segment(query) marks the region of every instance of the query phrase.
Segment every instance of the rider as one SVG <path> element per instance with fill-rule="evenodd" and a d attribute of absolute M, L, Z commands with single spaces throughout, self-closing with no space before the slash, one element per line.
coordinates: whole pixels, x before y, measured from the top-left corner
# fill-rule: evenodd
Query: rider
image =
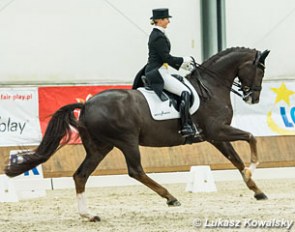
<path fill-rule="evenodd" d="M 148 57 L 148 62 L 145 71 L 145 75 L 151 87 L 162 100 L 164 100 L 162 93 L 163 89 L 168 91 L 181 97 L 180 109 L 181 119 L 181 127 L 182 125 L 181 133 L 183 137 L 194 136 L 198 136 L 199 132 L 191 119 L 191 116 L 189 112 L 190 104 L 190 91 L 182 82 L 171 76 L 168 70 L 168 65 L 178 70 L 182 68 L 188 71 L 192 71 L 193 67 L 193 59 L 190 57 L 175 57 L 170 55 L 170 50 L 171 46 L 169 40 L 165 34 L 165 30 L 170 22 L 169 18 L 171 18 L 168 8 L 161 8 L 159 9 L 154 9 L 151 19 L 151 23 L 154 27 L 150 35 L 148 45 L 149 52 Z"/>

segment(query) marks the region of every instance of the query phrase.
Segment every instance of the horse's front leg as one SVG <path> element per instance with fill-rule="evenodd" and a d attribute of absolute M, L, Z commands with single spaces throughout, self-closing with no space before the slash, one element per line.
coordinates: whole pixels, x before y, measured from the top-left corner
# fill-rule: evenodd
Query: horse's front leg
<path fill-rule="evenodd" d="M 217 141 L 230 141 L 228 142 L 241 140 L 243 141 L 247 141 L 250 147 L 250 154 L 251 158 L 250 160 L 251 162 L 249 167 L 245 167 L 243 171 L 244 175 L 244 177 L 246 180 L 250 179 L 254 171 L 257 167 L 259 163 L 258 158 L 257 147 L 257 143 L 256 139 L 251 133 L 232 127 L 228 125 L 224 125 L 223 127 L 218 126 L 218 129 L 212 129 L 210 130 L 214 132 L 214 134 L 210 134 L 210 139 L 208 140 Z"/>
<path fill-rule="evenodd" d="M 250 190 L 254 191 L 255 195 L 253 196 L 258 200 L 267 199 L 267 196 L 260 190 L 252 179 L 250 174 L 250 176 L 249 177 L 245 171 L 246 169 L 247 171 L 243 162 L 237 153 L 234 149 L 232 145 L 228 142 L 211 141 L 211 145 L 212 143 L 226 158 L 230 160 L 235 167 L 239 170 L 246 184 Z"/>

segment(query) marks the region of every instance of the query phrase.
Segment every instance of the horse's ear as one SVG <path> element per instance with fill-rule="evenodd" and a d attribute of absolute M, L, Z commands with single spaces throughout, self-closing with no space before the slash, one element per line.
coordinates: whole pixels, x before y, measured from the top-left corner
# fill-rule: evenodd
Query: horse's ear
<path fill-rule="evenodd" d="M 262 52 L 259 58 L 259 63 L 265 64 L 265 60 L 268 55 L 270 52 L 270 50 L 266 50 Z"/>

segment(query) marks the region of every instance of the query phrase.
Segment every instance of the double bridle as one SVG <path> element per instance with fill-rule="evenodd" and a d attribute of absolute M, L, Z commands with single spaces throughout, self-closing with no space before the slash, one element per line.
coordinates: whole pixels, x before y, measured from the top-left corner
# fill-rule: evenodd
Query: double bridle
<path fill-rule="evenodd" d="M 230 88 L 231 92 L 232 92 L 243 99 L 244 100 L 250 96 L 253 92 L 257 91 L 261 91 L 263 87 L 254 85 L 250 86 L 244 86 L 239 82 L 234 81 L 233 84 L 235 86 L 239 88 L 237 92 L 237 90 Z M 257 65 L 256 66 L 264 71 L 265 67 L 265 65 L 264 64 L 260 62 L 256 62 L 256 59 L 253 63 L 253 65 Z M 242 91 L 242 93 L 238 92 L 239 91 Z"/>

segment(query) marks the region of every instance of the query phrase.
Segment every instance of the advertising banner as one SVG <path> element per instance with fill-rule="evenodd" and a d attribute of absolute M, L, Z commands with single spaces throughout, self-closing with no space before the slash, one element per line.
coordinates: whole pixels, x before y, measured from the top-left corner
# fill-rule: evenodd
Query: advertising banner
<path fill-rule="evenodd" d="M 249 105 L 244 102 L 239 97 L 235 97 L 233 101 L 234 109 L 234 116 L 233 125 L 239 128 L 250 132 L 257 136 L 293 135 L 295 135 L 295 81 L 272 81 L 263 83 L 262 90 L 259 103 L 254 105 Z"/>
<path fill-rule="evenodd" d="M 41 135 L 39 122 L 38 101 L 38 92 L 37 88 L 0 88 L 0 146 L 28 145 L 34 145 L 40 143 Z"/>
<path fill-rule="evenodd" d="M 105 85 L 101 86 L 66 86 L 44 87 L 39 87 L 39 115 L 42 134 L 44 135 L 46 128 L 52 114 L 56 112 L 59 108 L 65 105 L 80 102 L 85 102 L 92 96 L 102 91 L 109 89 L 129 89 L 132 87 L 129 85 Z M 75 131 L 73 131 L 73 140 L 69 143 L 80 143 L 79 139 L 74 139 L 78 136 L 75 136 Z M 78 118 L 79 113 L 78 109 L 74 113 Z"/>

